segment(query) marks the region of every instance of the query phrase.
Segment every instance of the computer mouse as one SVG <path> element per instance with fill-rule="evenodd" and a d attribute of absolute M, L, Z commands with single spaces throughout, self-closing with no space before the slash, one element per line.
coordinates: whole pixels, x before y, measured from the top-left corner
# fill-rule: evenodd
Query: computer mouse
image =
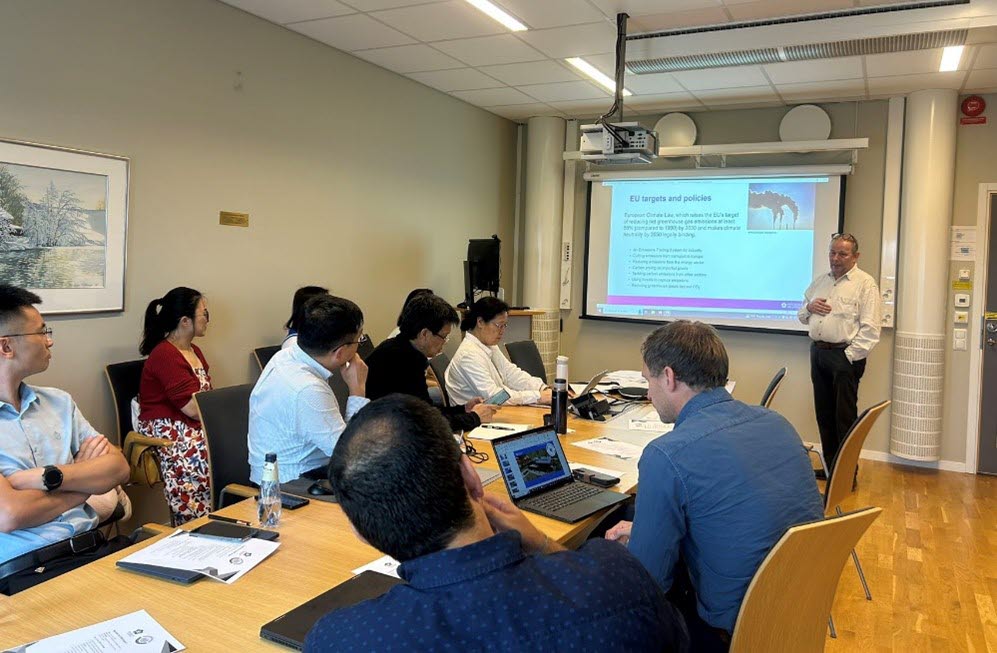
<path fill-rule="evenodd" d="M 309 495 L 318 496 L 331 495 L 335 493 L 327 480 L 319 480 L 308 487 L 307 491 Z"/>

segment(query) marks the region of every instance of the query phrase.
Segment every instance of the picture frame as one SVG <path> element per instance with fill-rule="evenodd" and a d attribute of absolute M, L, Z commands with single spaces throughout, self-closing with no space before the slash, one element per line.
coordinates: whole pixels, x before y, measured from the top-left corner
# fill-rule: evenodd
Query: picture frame
<path fill-rule="evenodd" d="M 14 140 L 0 139 L 0 280 L 37 292 L 43 301 L 43 311 L 47 314 L 93 313 L 123 311 L 128 207 L 129 161 L 126 157 Z"/>

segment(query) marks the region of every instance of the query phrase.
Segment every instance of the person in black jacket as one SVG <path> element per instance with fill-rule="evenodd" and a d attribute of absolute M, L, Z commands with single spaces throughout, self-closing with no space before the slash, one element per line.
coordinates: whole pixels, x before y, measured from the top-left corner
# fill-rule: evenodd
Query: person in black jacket
<path fill-rule="evenodd" d="M 430 359 L 439 354 L 448 340 L 452 330 L 459 320 L 456 310 L 441 297 L 434 295 L 422 295 L 414 298 L 404 307 L 399 320 L 399 334 L 382 342 L 365 361 L 369 369 L 366 387 L 367 397 L 372 400 L 394 393 L 408 394 L 431 403 L 426 380 L 426 370 Z M 462 406 L 440 408 L 454 432 L 467 431 L 491 421 L 498 406 L 484 404 L 482 397 L 475 397 Z"/>

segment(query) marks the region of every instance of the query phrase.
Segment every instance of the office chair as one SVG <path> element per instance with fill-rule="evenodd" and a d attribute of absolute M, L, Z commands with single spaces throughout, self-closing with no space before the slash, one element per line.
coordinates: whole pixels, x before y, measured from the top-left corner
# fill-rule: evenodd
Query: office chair
<path fill-rule="evenodd" d="M 269 346 L 257 348 L 253 350 L 253 354 L 261 372 L 270 360 L 282 348 L 278 345 L 273 346 Z"/>
<path fill-rule="evenodd" d="M 134 430 L 132 419 L 131 402 L 138 394 L 141 376 L 145 359 L 129 361 L 105 365 L 105 373 L 111 392 L 116 415 L 117 435 L 117 445 L 122 446 L 126 434 Z"/>
<path fill-rule="evenodd" d="M 250 472 L 248 457 L 249 398 L 254 384 L 245 384 L 196 393 L 194 397 L 205 437 L 208 459 L 208 471 L 211 490 L 212 511 L 226 506 L 227 495 L 249 498 L 256 495 L 256 490 L 249 486 Z"/>
<path fill-rule="evenodd" d="M 533 339 L 505 344 L 511 362 L 531 375 L 540 378 L 545 384 L 548 383 L 547 375 L 545 367 L 537 346 Z"/>
<path fill-rule="evenodd" d="M 440 390 L 442 394 L 445 406 L 451 406 L 451 401 L 446 385 L 446 370 L 452 360 L 446 352 L 442 352 L 430 360 L 430 366 L 437 380 Z"/>
<path fill-rule="evenodd" d="M 760 404 L 762 406 L 769 409 L 784 379 L 787 372 L 787 367 L 783 367 L 778 370 L 770 382 L 763 394 Z"/>
<path fill-rule="evenodd" d="M 368 334 L 362 334 L 361 338 L 358 345 L 358 353 L 361 359 L 365 361 L 375 349 L 372 340 Z"/>
<path fill-rule="evenodd" d="M 876 506 L 790 527 L 770 551 L 753 577 L 740 607 L 729 649 L 730 653 L 745 653 L 759 651 L 774 653 L 818 652 L 824 650 L 827 626 L 836 590 L 847 556 L 882 510 Z"/>

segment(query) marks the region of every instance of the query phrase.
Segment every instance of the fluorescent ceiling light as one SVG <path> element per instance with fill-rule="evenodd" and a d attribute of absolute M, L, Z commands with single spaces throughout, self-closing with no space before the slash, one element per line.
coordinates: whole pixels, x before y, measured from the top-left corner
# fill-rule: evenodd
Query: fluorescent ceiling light
<path fill-rule="evenodd" d="M 616 88 L 616 84 L 614 80 L 600 71 L 588 62 L 581 58 L 577 57 L 565 59 L 570 64 L 595 81 L 601 86 L 615 94 Z M 624 88 L 622 92 L 623 96 L 630 96 L 633 94 Z"/>
<path fill-rule="evenodd" d="M 964 46 L 961 45 L 957 46 L 949 46 L 944 48 L 940 66 L 938 72 L 949 72 L 958 70 L 961 58 L 964 50 Z"/>
<path fill-rule="evenodd" d="M 488 0 L 465 0 L 470 4 L 486 14 L 493 19 L 500 23 L 511 31 L 524 31 L 528 30 L 527 26 L 522 23 Z"/>

